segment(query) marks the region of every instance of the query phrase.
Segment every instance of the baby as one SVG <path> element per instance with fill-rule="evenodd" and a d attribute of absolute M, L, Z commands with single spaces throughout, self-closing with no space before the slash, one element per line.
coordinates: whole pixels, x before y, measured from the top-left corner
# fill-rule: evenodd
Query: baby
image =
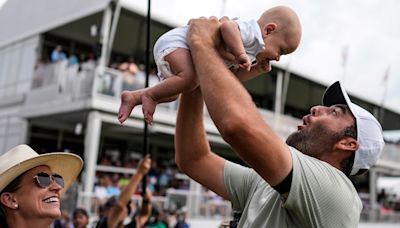
<path fill-rule="evenodd" d="M 225 49 L 235 57 L 225 61 L 226 64 L 241 81 L 246 81 L 271 70 L 270 61 L 279 61 L 281 55 L 285 55 L 294 52 L 299 44 L 301 36 L 301 27 L 300 22 L 295 12 L 289 8 L 284 6 L 277 6 L 264 12 L 258 20 L 242 21 L 236 18 L 223 22 L 220 26 L 220 30 L 222 38 L 226 46 Z M 154 57 L 158 70 L 158 75 L 162 82 L 154 86 L 134 91 L 123 91 L 121 95 L 121 103 L 118 115 L 118 120 L 122 123 L 128 118 L 133 108 L 137 105 L 142 104 L 142 109 L 145 121 L 149 124 L 152 124 L 154 114 L 157 103 L 168 102 L 176 100 L 179 94 L 186 91 L 190 91 L 198 86 L 197 79 L 189 48 L 186 42 L 186 34 L 189 26 L 183 26 L 171 30 L 160 37 L 157 41 L 154 47 Z"/>

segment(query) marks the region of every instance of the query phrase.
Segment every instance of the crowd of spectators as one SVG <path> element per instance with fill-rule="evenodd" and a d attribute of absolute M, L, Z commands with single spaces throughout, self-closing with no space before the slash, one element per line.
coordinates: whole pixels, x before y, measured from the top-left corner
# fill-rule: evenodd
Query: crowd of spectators
<path fill-rule="evenodd" d="M 153 160 L 151 168 L 148 174 L 147 183 L 148 187 L 155 196 L 166 196 L 167 190 L 171 188 L 181 190 L 189 190 L 189 179 L 185 179 L 180 177 L 177 167 L 173 161 L 159 161 Z M 102 199 L 106 199 L 119 194 L 121 189 L 128 183 L 129 177 L 130 175 L 126 173 L 110 172 L 97 171 L 96 174 L 96 181 L 94 191 L 97 198 Z M 131 159 L 125 162 L 121 162 L 118 160 L 113 160 L 111 156 L 107 155 L 102 155 L 99 160 L 99 166 L 120 167 L 132 169 L 135 169 L 137 165 L 138 159 Z"/>
<path fill-rule="evenodd" d="M 50 54 L 40 56 L 35 66 L 35 74 L 33 83 L 33 87 L 39 87 L 44 85 L 44 67 L 54 65 L 59 65 L 68 69 L 74 69 L 74 72 L 80 72 L 88 69 L 94 70 L 98 60 L 94 52 L 83 52 L 77 53 L 65 51 L 61 45 L 56 45 Z M 147 186 L 151 191 L 153 196 L 166 197 L 169 190 L 189 191 L 190 180 L 179 172 L 172 158 L 170 161 L 161 161 L 153 160 L 152 165 L 147 178 Z M 97 171 L 96 176 L 95 185 L 93 191 L 96 210 L 99 216 L 111 205 L 110 201 L 119 195 L 124 187 L 128 184 L 131 173 L 104 171 Z M 152 214 L 146 227 L 171 227 L 184 228 L 189 227 L 186 218 L 185 202 L 172 203 L 168 208 L 162 204 L 153 202 Z M 122 74 L 122 90 L 132 90 L 144 88 L 146 83 L 146 75 L 144 65 L 137 63 L 133 57 L 117 57 L 111 61 L 108 67 Z M 88 227 L 89 221 L 91 214 L 78 206 L 74 211 L 63 209 L 62 217 L 53 224 L 53 228 L 78 227 Z M 103 155 L 99 160 L 98 165 L 112 167 L 136 169 L 140 159 L 133 159 L 123 162 L 119 159 L 114 159 L 107 155 Z M 156 85 L 159 81 L 155 67 L 149 70 L 149 86 Z M 131 203 L 131 217 L 135 214 L 139 208 L 138 201 Z M 141 198 L 138 190 L 133 197 Z M 80 187 L 76 187 L 76 191 L 79 191 Z M 221 199 L 213 199 L 218 202 Z M 126 222 L 129 223 L 129 215 Z M 61 73 L 60 76 L 66 76 Z"/>
<path fill-rule="evenodd" d="M 168 162 L 162 162 L 153 160 L 147 178 L 148 182 L 147 187 L 153 197 L 150 201 L 152 206 L 151 213 L 145 226 L 147 228 L 188 228 L 189 224 L 187 218 L 186 208 L 184 204 L 167 207 L 163 204 L 154 200 L 154 196 L 165 197 L 168 189 L 172 189 L 185 191 L 189 191 L 189 180 L 178 177 L 179 173 L 177 167 L 172 161 Z M 52 228 L 95 227 L 102 217 L 106 216 L 108 212 L 115 204 L 118 197 L 129 182 L 132 176 L 132 172 L 128 173 L 109 172 L 99 171 L 96 174 L 96 182 L 94 187 L 93 204 L 95 208 L 96 215 L 91 215 L 84 209 L 78 207 L 72 213 L 65 210 L 62 211 L 62 216 L 53 223 Z M 103 167 L 109 167 L 111 171 L 114 168 L 126 168 L 130 170 L 137 169 L 140 159 L 130 159 L 124 162 L 112 158 L 112 156 L 103 154 L 99 160 L 99 165 Z M 132 200 L 128 206 L 128 212 L 123 223 L 126 225 L 130 224 L 135 217 L 140 213 L 143 203 L 140 186 L 132 196 Z M 91 216 L 92 220 L 89 222 Z"/>

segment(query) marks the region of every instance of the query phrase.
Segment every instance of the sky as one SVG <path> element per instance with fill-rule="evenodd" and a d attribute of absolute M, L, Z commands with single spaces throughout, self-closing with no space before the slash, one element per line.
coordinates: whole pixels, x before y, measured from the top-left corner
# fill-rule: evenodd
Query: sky
<path fill-rule="evenodd" d="M 263 11 L 274 6 L 283 5 L 291 7 L 299 16 L 302 26 L 302 40 L 298 49 L 292 54 L 282 57 L 278 65 L 284 67 L 289 66 L 290 70 L 328 86 L 336 80 L 341 80 L 350 94 L 369 101 L 378 105 L 383 104 L 389 109 L 400 113 L 400 0 L 302 0 L 270 0 L 266 1 L 254 0 L 200 0 L 196 1 L 178 0 L 152 0 L 151 8 L 153 16 L 162 14 L 172 22 L 180 25 L 185 23 L 191 18 L 202 16 L 217 16 L 226 15 L 230 17 L 238 17 L 245 20 L 257 19 Z M 141 0 L 126 0 L 142 6 L 147 10 L 147 1 Z M 343 58 L 344 52 L 347 57 Z"/>
<path fill-rule="evenodd" d="M 327 86 L 337 80 L 341 80 L 350 94 L 379 105 L 383 103 L 386 108 L 400 113 L 400 71 L 400 1 L 396 0 L 291 0 L 269 0 L 265 1 L 257 0 L 152 0 L 152 16 L 160 15 L 176 25 L 186 24 L 189 19 L 201 16 L 217 16 L 226 15 L 230 17 L 238 17 L 245 20 L 256 19 L 267 9 L 279 5 L 290 6 L 299 16 L 302 26 L 302 39 L 299 47 L 294 53 L 282 57 L 278 65 L 288 69 Z M 147 12 L 147 0 L 121 0 L 132 4 Z M 0 0 L 1 7 L 6 0 Z M 344 62 L 343 54 L 347 52 L 345 60 Z"/>

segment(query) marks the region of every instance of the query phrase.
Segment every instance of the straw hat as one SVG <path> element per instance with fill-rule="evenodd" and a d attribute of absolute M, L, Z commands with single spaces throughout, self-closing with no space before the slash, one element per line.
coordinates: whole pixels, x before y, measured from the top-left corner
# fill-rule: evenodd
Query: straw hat
<path fill-rule="evenodd" d="M 64 178 L 65 186 L 61 191 L 64 193 L 71 185 L 77 177 L 82 169 L 83 163 L 82 159 L 78 156 L 74 154 L 63 152 L 54 152 L 40 155 L 27 145 L 22 144 L 15 147 L 0 156 L 0 192 L 11 182 L 18 176 L 27 171 L 38 166 L 45 165 L 49 167 L 51 171 L 60 175 Z"/>

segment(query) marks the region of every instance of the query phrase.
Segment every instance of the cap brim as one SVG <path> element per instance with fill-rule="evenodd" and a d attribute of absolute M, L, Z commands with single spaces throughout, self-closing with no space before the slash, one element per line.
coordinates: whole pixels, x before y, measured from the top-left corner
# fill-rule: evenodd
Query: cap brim
<path fill-rule="evenodd" d="M 328 107 L 333 105 L 340 104 L 344 104 L 348 106 L 352 114 L 356 121 L 356 124 L 358 124 L 358 117 L 356 109 L 357 109 L 358 105 L 354 104 L 350 99 L 346 91 L 339 81 L 337 81 L 327 88 L 324 94 L 323 99 L 323 105 Z"/>
<path fill-rule="evenodd" d="M 343 104 L 347 105 L 354 118 L 355 118 L 356 124 L 357 127 L 358 125 L 358 116 L 355 111 L 355 110 L 359 110 L 358 109 L 354 103 L 352 103 L 347 93 L 339 81 L 337 81 L 327 88 L 324 94 L 323 99 L 323 105 L 328 107 L 334 105 L 339 104 Z M 358 172 L 359 168 L 355 166 L 355 164 L 358 158 L 359 154 L 359 153 L 356 152 L 355 157 L 355 159 L 351 173 L 351 175 L 355 175 Z M 359 136 L 359 132 L 358 126 L 357 128 L 357 141 Z"/>
<path fill-rule="evenodd" d="M 350 100 L 346 92 L 339 82 L 340 81 L 337 81 L 327 88 L 324 94 L 323 99 L 323 104 L 328 107 L 337 104 L 347 104 L 345 105 L 353 104 Z"/>

